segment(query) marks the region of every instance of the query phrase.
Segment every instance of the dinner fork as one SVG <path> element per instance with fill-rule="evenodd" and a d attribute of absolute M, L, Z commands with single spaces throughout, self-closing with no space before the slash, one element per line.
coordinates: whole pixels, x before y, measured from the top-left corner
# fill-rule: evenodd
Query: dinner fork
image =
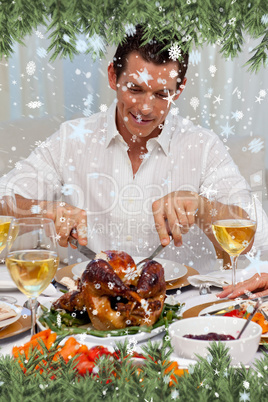
<path fill-rule="evenodd" d="M 262 308 L 260 311 L 264 317 L 267 322 L 268 322 L 268 315 Z"/>
<path fill-rule="evenodd" d="M 136 268 L 137 267 L 146 262 L 151 260 L 159 254 L 161 250 L 162 250 L 167 246 L 165 246 L 161 244 L 160 244 L 150 256 L 140 261 L 136 264 Z"/>

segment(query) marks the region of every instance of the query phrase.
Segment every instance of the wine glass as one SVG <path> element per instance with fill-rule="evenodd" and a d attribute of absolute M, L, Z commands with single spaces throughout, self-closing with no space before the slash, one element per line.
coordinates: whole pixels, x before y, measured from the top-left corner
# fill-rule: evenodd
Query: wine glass
<path fill-rule="evenodd" d="M 257 226 L 257 219 L 256 212 L 255 197 L 250 190 L 233 190 L 227 193 L 222 193 L 215 197 L 211 202 L 211 207 L 212 229 L 215 237 L 220 246 L 229 254 L 231 260 L 232 270 L 232 285 L 235 286 L 236 282 L 236 276 L 237 260 L 240 254 L 252 245 Z"/>
<path fill-rule="evenodd" d="M 7 187 L 0 184 L 0 263 L 4 265 L 6 255 L 6 251 L 9 231 L 11 225 L 15 218 L 14 218 L 16 211 L 16 200 L 13 189 Z M 0 301 L 5 302 L 12 304 L 16 303 L 17 300 L 13 297 L 6 295 L 0 295 Z"/>
<path fill-rule="evenodd" d="M 54 223 L 51 219 L 43 218 L 34 218 L 23 218 L 17 219 L 13 226 L 18 229 L 13 231 L 15 238 L 11 235 L 12 237 L 6 260 L 6 264 L 13 280 L 21 292 L 25 294 L 29 300 L 31 308 L 31 336 L 35 334 L 36 314 L 36 307 L 37 297 L 47 288 L 54 276 L 58 267 L 59 262 L 57 240 L 56 232 Z"/>

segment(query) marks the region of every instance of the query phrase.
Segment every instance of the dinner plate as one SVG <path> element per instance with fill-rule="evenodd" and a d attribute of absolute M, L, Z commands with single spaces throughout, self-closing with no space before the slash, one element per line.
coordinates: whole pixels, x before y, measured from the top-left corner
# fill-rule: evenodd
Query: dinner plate
<path fill-rule="evenodd" d="M 168 282 L 166 282 L 166 286 L 167 290 L 171 290 L 180 289 L 184 287 L 189 286 L 190 284 L 187 278 L 194 275 L 198 275 L 199 273 L 198 271 L 191 267 L 186 266 L 187 272 L 184 276 L 176 280 Z M 73 279 L 73 275 L 72 270 L 73 268 L 76 264 L 72 265 L 71 265 L 63 267 L 57 270 L 57 271 L 54 277 L 57 282 L 65 286 L 65 285 L 62 281 L 63 278 L 69 278 Z"/>
<path fill-rule="evenodd" d="M 21 313 L 22 308 L 16 306 L 5 302 L 0 302 L 0 305 L 4 305 L 8 307 L 9 307 L 15 311 L 16 315 L 16 316 L 3 320 L 0 321 L 0 328 L 6 327 L 20 319 Z"/>
<path fill-rule="evenodd" d="M 169 260 L 158 258 L 153 259 L 158 262 L 163 266 L 165 273 L 165 281 L 167 282 L 171 282 L 179 279 L 186 275 L 187 272 L 187 268 L 183 265 L 179 263 Z M 79 263 L 72 268 L 72 272 L 74 276 L 81 277 L 87 265 L 88 265 L 89 261 Z M 133 257 L 134 261 L 137 263 L 147 257 L 143 257 L 139 256 L 140 257 Z"/>
<path fill-rule="evenodd" d="M 19 319 L 6 327 L 3 327 L 0 331 L 0 340 L 9 338 L 17 335 L 27 331 L 31 328 L 31 314 L 30 310 L 26 308 L 22 308 L 21 315 Z"/>
<path fill-rule="evenodd" d="M 161 325 L 161 327 L 154 329 L 150 332 L 142 332 L 135 334 L 126 335 L 120 336 L 113 336 L 99 337 L 91 335 L 85 334 L 81 334 L 81 338 L 86 341 L 91 343 L 104 345 L 113 346 L 118 342 L 124 343 L 126 339 L 128 341 L 132 339 L 134 343 L 138 343 L 152 338 L 165 331 L 165 327 Z M 37 311 L 37 323 L 40 329 L 43 330 L 48 329 L 40 323 L 39 319 L 43 313 L 42 309 L 39 307 Z M 48 301 L 42 304 L 47 308 L 50 309 L 52 301 Z M 86 326 L 86 328 L 94 329 L 89 322 Z M 72 335 L 71 333 L 70 331 L 70 335 Z M 85 326 L 82 327 L 85 328 Z"/>

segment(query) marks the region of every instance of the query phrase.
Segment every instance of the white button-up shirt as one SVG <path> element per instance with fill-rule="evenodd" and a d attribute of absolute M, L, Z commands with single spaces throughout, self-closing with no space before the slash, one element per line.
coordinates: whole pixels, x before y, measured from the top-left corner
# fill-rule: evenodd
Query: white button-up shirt
<path fill-rule="evenodd" d="M 134 256 L 147 256 L 159 243 L 152 213 L 152 202 L 175 190 L 189 190 L 209 197 L 214 190 L 220 192 L 227 189 L 248 187 L 220 139 L 213 132 L 194 125 L 188 120 L 169 112 L 162 131 L 157 138 L 149 139 L 147 143 L 147 153 L 143 156 L 143 160 L 134 178 L 130 160 L 128 156 L 128 146 L 117 130 L 115 122 L 116 102 L 108 110 L 86 118 L 65 122 L 56 133 L 43 143 L 22 163 L 22 169 L 9 172 L 1 181 L 13 185 L 17 193 L 27 198 L 55 200 L 63 199 L 73 205 L 86 210 L 88 217 L 88 246 L 96 252 L 109 249 L 117 249 L 125 251 Z M 183 246 L 177 249 L 172 242 L 160 256 L 192 266 L 201 272 L 208 272 L 215 264 L 215 249 L 201 229 L 194 225 L 187 235 L 183 235 Z M 256 245 L 267 243 L 268 221 L 266 216 L 259 205 L 258 228 L 255 241 Z M 75 263 L 77 258 L 74 252 L 69 263 Z"/>

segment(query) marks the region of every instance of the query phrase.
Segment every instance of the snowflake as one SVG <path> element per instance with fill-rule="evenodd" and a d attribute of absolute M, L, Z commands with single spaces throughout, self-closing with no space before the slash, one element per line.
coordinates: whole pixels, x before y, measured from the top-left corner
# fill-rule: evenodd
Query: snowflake
<path fill-rule="evenodd" d="M 248 145 L 248 150 L 252 152 L 250 153 L 257 153 L 262 149 L 264 148 L 264 142 L 260 139 L 261 138 L 257 139 L 256 138 L 252 140 Z"/>
<path fill-rule="evenodd" d="M 57 314 L 57 325 L 59 329 L 61 326 L 61 315 L 59 314 Z"/>
<path fill-rule="evenodd" d="M 233 126 L 229 127 L 229 123 L 227 122 L 225 126 L 219 126 L 221 127 L 223 131 L 221 133 L 222 136 L 226 136 L 228 139 L 229 135 L 234 135 L 234 132 L 231 130 L 235 127 Z"/>
<path fill-rule="evenodd" d="M 208 69 L 212 77 L 214 77 L 215 73 L 216 73 L 217 69 L 215 65 L 210 65 Z"/>
<path fill-rule="evenodd" d="M 50 146 L 51 145 L 51 141 L 49 140 L 44 141 L 38 140 L 39 141 L 35 141 L 35 145 L 38 147 L 43 149 Z"/>
<path fill-rule="evenodd" d="M 174 78 L 178 76 L 178 72 L 174 69 L 172 69 L 169 73 L 170 78 Z"/>
<path fill-rule="evenodd" d="M 86 333 L 83 333 L 79 335 L 79 339 L 81 343 L 85 342 L 86 336 L 87 336 Z"/>
<path fill-rule="evenodd" d="M 134 267 L 128 267 L 125 271 L 125 279 L 128 280 L 134 280 L 137 276 L 138 278 L 139 274 L 138 270 Z"/>
<path fill-rule="evenodd" d="M 78 39 L 76 43 L 76 50 L 80 53 L 84 53 L 86 52 L 88 48 L 87 49 L 87 44 L 84 40 L 80 39 Z"/>
<path fill-rule="evenodd" d="M 22 168 L 22 164 L 20 162 L 16 162 L 15 164 L 15 168 L 18 170 L 21 170 Z"/>
<path fill-rule="evenodd" d="M 239 395 L 240 397 L 240 401 L 247 402 L 245 401 L 250 401 L 250 394 L 245 391 L 242 393 L 240 391 Z"/>
<path fill-rule="evenodd" d="M 236 20 L 236 18 L 234 17 L 232 18 L 228 21 L 229 25 L 233 25 L 234 27 Z"/>
<path fill-rule="evenodd" d="M 178 60 L 181 56 L 181 50 L 180 46 L 176 43 L 175 43 L 168 49 L 169 53 L 169 58 L 173 60 L 174 61 Z"/>
<path fill-rule="evenodd" d="M 263 15 L 261 19 L 261 23 L 264 25 L 268 24 L 268 14 L 264 14 L 266 15 Z"/>
<path fill-rule="evenodd" d="M 114 283 L 110 282 L 108 282 L 108 288 L 112 290 L 114 287 Z"/>
<path fill-rule="evenodd" d="M 102 53 L 105 53 L 106 47 L 106 46 L 102 37 L 99 35 L 95 33 L 88 39 L 90 49 L 98 56 Z"/>
<path fill-rule="evenodd" d="M 213 217 L 217 216 L 218 212 L 217 209 L 213 208 L 215 209 L 212 208 L 210 211 L 210 215 Z"/>
<path fill-rule="evenodd" d="M 237 111 L 233 112 L 232 113 L 232 119 L 236 119 L 234 120 L 238 121 L 242 119 L 244 115 L 242 111 L 235 110 Z"/>
<path fill-rule="evenodd" d="M 73 186 L 70 184 L 64 184 L 61 189 L 61 193 L 65 195 L 66 196 L 72 195 L 73 193 Z"/>
<path fill-rule="evenodd" d="M 101 104 L 99 108 L 101 112 L 106 112 L 108 109 L 107 105 L 105 104 Z"/>
<path fill-rule="evenodd" d="M 85 121 L 84 120 L 80 120 L 78 125 L 69 124 L 73 129 L 73 131 L 71 135 L 69 135 L 69 138 L 72 139 L 79 140 L 83 143 L 85 144 L 85 140 L 84 138 L 86 134 L 91 133 L 92 133 L 92 131 L 84 128 Z"/>
<path fill-rule="evenodd" d="M 172 108 L 170 111 L 170 112 L 173 116 L 178 115 L 179 111 L 178 107 L 174 107 L 176 108 Z"/>
<path fill-rule="evenodd" d="M 38 205 L 33 205 L 31 208 L 31 213 L 34 214 L 39 214 L 41 211 L 41 207 Z"/>
<path fill-rule="evenodd" d="M 26 71 L 28 75 L 32 75 L 34 74 L 36 69 L 36 65 L 34 61 L 31 61 L 27 63 L 26 67 Z"/>
<path fill-rule="evenodd" d="M 125 27 L 125 32 L 127 36 L 134 36 L 136 33 L 136 29 L 135 25 L 131 24 L 126 24 Z"/>
<path fill-rule="evenodd" d="M 198 50 L 194 50 L 190 52 L 189 57 L 189 63 L 190 63 L 194 66 L 199 64 L 200 61 L 201 63 L 201 52 L 197 51 Z"/>
<path fill-rule="evenodd" d="M 267 261 L 261 261 L 260 258 L 261 251 L 259 249 L 258 251 L 255 256 L 255 257 L 250 255 L 248 252 L 246 255 L 247 258 L 250 262 L 250 264 L 243 270 L 247 271 L 252 269 L 252 268 L 256 270 L 256 271 L 260 276 L 260 267 L 263 266 L 267 266 Z"/>
<path fill-rule="evenodd" d="M 190 101 L 190 105 L 194 108 L 195 111 L 196 109 L 199 105 L 199 103 L 200 103 L 198 98 L 196 97 L 192 97 Z"/>
<path fill-rule="evenodd" d="M 41 47 L 38 47 L 37 50 L 37 55 L 41 58 L 45 58 L 47 56 L 47 52 L 45 48 Z"/>
<path fill-rule="evenodd" d="M 259 92 L 259 96 L 264 98 L 267 94 L 268 93 L 264 90 L 260 90 Z"/>
<path fill-rule="evenodd" d="M 40 108 L 40 107 L 44 104 L 39 101 L 32 101 L 27 104 L 25 105 L 32 109 Z"/>
<path fill-rule="evenodd" d="M 35 33 L 37 36 L 38 37 L 41 39 L 45 38 L 44 37 L 43 34 L 39 31 L 35 31 Z"/>
<path fill-rule="evenodd" d="M 212 189 L 213 184 L 210 184 L 210 186 L 206 188 L 205 187 L 201 193 L 199 193 L 199 195 L 203 195 L 204 196 L 208 199 L 209 199 L 213 196 L 217 194 L 219 192 L 215 189 Z"/>
<path fill-rule="evenodd" d="M 61 236 L 58 232 L 55 237 L 55 241 L 59 242 L 58 241 L 60 240 Z"/>
<path fill-rule="evenodd" d="M 97 315 L 98 313 L 98 312 L 95 308 L 92 312 L 93 315 Z M 95 287 L 96 287 L 96 286 L 95 285 Z"/>
<path fill-rule="evenodd" d="M 220 98 L 220 94 L 218 97 L 214 96 L 215 100 L 214 99 L 213 103 L 219 103 L 220 105 L 220 102 L 224 99 Z"/>
<path fill-rule="evenodd" d="M 135 71 L 138 73 L 139 77 L 137 77 L 137 81 L 140 83 L 144 82 L 147 86 L 149 85 L 148 82 L 149 80 L 153 80 L 153 77 L 149 74 L 147 69 L 145 67 L 144 70 L 142 72 L 137 70 Z"/>
<path fill-rule="evenodd" d="M 67 220 L 66 219 L 65 217 L 60 217 L 60 222 L 63 223 Z"/>
<path fill-rule="evenodd" d="M 98 283 L 97 283 L 94 285 L 96 289 L 100 289 L 101 287 L 102 286 Z"/>
<path fill-rule="evenodd" d="M 176 400 L 179 396 L 179 391 L 175 389 L 176 390 L 172 390 L 171 393 L 171 399 L 172 399 Z"/>
<path fill-rule="evenodd" d="M 168 89 L 168 96 L 163 98 L 165 101 L 166 99 L 168 103 L 167 107 L 169 108 L 170 104 L 171 103 L 175 105 L 174 100 L 173 102 L 173 98 L 176 96 L 176 92 L 175 92 L 171 95 Z"/>
<path fill-rule="evenodd" d="M 66 34 L 63 35 L 63 40 L 68 43 L 70 42 L 70 37 Z"/>

